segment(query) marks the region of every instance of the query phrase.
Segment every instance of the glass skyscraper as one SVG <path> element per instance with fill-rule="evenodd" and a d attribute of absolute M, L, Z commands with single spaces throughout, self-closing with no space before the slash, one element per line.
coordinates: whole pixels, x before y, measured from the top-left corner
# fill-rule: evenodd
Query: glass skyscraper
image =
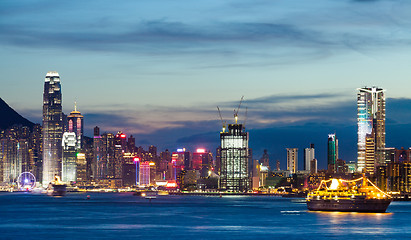
<path fill-rule="evenodd" d="M 77 176 L 76 175 L 77 167 L 76 163 L 77 157 L 77 143 L 76 134 L 72 132 L 65 132 L 63 135 L 62 144 L 63 150 L 62 171 L 62 181 L 65 182 L 71 182 L 76 181 Z"/>
<path fill-rule="evenodd" d="M 62 145 L 63 125 L 62 116 L 63 118 L 62 109 L 62 97 L 60 79 L 58 72 L 48 72 L 45 79 L 43 98 L 43 185 L 46 185 L 52 181 L 55 175 L 61 177 L 62 155 Z"/>
<path fill-rule="evenodd" d="M 385 90 L 380 88 L 375 87 L 369 88 L 366 87 L 358 89 L 357 99 L 358 115 L 358 171 L 362 172 L 365 168 L 367 173 L 374 174 L 374 168 L 379 165 L 384 164 L 385 160 Z"/>
<path fill-rule="evenodd" d="M 336 164 L 338 157 L 339 159 L 338 152 L 338 140 L 336 136 L 336 134 L 329 134 L 328 137 L 327 157 L 327 161 L 328 167 L 329 172 L 333 172 L 333 174 L 336 170 Z"/>
<path fill-rule="evenodd" d="M 224 131 L 220 133 L 221 147 L 221 155 L 220 159 L 221 163 L 220 178 L 220 189 L 224 190 L 233 191 L 244 191 L 248 190 L 249 186 L 249 173 L 248 169 L 249 153 L 248 143 L 249 137 L 248 133 L 244 131 L 243 124 L 228 124 L 228 132 Z"/>
<path fill-rule="evenodd" d="M 83 148 L 83 117 L 79 111 L 77 111 L 77 107 L 75 103 L 75 107 L 74 111 L 71 112 L 67 118 L 68 122 L 68 132 L 72 132 L 76 134 L 76 138 L 77 138 L 76 142 L 77 146 L 76 146 L 79 150 L 79 148 Z"/>

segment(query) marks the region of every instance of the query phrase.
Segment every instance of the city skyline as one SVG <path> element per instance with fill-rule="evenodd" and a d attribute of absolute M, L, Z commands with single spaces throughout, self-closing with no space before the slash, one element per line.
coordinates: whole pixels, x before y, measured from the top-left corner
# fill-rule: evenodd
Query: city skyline
<path fill-rule="evenodd" d="M 135 137 L 138 145 L 156 145 L 160 148 L 201 147 L 213 150 L 218 144 L 218 132 L 221 126 L 216 107 L 220 106 L 225 119 L 233 120 L 232 111 L 243 94 L 248 108 L 247 130 L 250 134 L 250 145 L 256 158 L 262 155 L 264 149 L 268 149 L 271 161 L 280 160 L 284 169 L 286 156 L 285 148 L 290 146 L 304 149 L 314 142 L 320 168 L 325 168 L 326 152 L 326 134 L 336 132 L 340 140 L 341 158 L 348 161 L 356 160 L 356 88 L 377 86 L 387 89 L 386 147 L 410 147 L 411 143 L 404 136 L 411 132 L 408 110 L 411 104 L 407 91 L 409 70 L 407 64 L 411 60 L 408 45 L 410 18 L 407 14 L 411 4 L 403 1 L 321 1 L 311 4 L 302 1 L 293 3 L 282 1 L 272 3 L 260 1 L 190 3 L 186 2 L 174 3 L 128 2 L 115 6 L 108 2 L 89 2 L 80 8 L 78 2 L 56 3 L 45 1 L 30 5 L 26 3 L 1 2 L 3 34 L 1 38 L 2 83 L 8 86 L 1 91 L 1 97 L 21 114 L 36 123 L 41 123 L 41 83 L 46 72 L 55 70 L 61 74 L 63 93 L 63 112 L 70 113 L 76 100 L 85 118 L 85 136 L 92 136 L 92 129 L 98 125 L 103 132 L 115 133 L 120 130 Z M 51 10 L 46 17 L 40 10 Z M 303 162 L 300 154 L 299 170 Z M 19 71 L 19 81 L 14 79 Z"/>

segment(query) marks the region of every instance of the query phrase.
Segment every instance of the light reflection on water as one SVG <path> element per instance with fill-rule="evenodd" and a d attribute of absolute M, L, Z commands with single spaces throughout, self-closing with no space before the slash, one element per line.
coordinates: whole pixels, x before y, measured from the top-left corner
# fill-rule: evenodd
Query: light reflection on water
<path fill-rule="evenodd" d="M 375 238 L 398 239 L 407 238 L 411 232 L 411 227 L 407 224 L 409 220 L 411 211 L 411 202 L 394 203 L 388 209 L 388 213 L 352 213 L 330 212 L 315 212 L 307 211 L 305 204 L 297 200 L 266 196 L 260 197 L 239 196 L 235 197 L 167 196 L 160 196 L 150 202 L 143 198 L 121 193 L 104 193 L 70 194 L 62 198 L 56 198 L 40 195 L 0 193 L 0 230 L 2 239 L 14 239 L 27 237 L 28 232 L 31 239 L 44 239 L 53 237 L 57 231 L 60 238 L 106 239 L 119 238 L 127 239 L 138 237 L 152 238 L 207 239 L 213 238 L 240 239 L 255 239 L 259 238 L 284 239 L 346 239 Z M 85 195 L 92 195 L 90 200 L 85 199 Z"/>
<path fill-rule="evenodd" d="M 388 222 L 392 220 L 393 213 L 368 213 L 346 212 L 310 212 L 310 213 L 318 215 L 320 221 L 324 223 L 327 227 L 324 228 L 325 232 L 326 232 L 335 236 L 347 234 L 345 233 L 349 232 L 350 234 L 367 235 L 373 235 L 386 234 L 389 230 L 384 224 L 384 222 Z M 366 222 L 371 223 L 370 226 L 364 225 Z"/>

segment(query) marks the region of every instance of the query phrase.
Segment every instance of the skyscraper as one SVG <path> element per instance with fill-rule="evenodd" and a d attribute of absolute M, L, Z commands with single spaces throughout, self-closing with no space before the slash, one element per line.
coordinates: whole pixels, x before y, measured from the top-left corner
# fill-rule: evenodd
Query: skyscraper
<path fill-rule="evenodd" d="M 363 168 L 372 175 L 374 171 L 373 169 L 379 165 L 384 164 L 385 160 L 385 90 L 380 88 L 375 87 L 369 88 L 366 87 L 358 89 L 357 99 L 358 117 L 358 171 L 363 171 Z M 373 154 L 368 154 L 366 161 L 366 149 L 368 144 L 367 152 L 371 153 L 372 152 L 370 148 L 374 143 L 374 159 L 370 159 Z M 373 137 L 373 141 L 369 139 Z"/>
<path fill-rule="evenodd" d="M 338 140 L 336 136 L 336 134 L 329 134 L 328 137 L 327 157 L 328 171 L 334 173 L 336 168 L 336 164 L 338 157 Z"/>
<path fill-rule="evenodd" d="M 304 170 L 309 171 L 311 170 L 311 162 L 314 158 L 315 160 L 315 153 L 314 144 L 310 144 L 310 148 L 305 148 L 304 153 Z"/>
<path fill-rule="evenodd" d="M 290 174 L 293 174 L 297 172 L 298 166 L 298 148 L 287 148 L 287 172 L 288 170 Z"/>
<path fill-rule="evenodd" d="M 76 134 L 77 142 L 76 140 L 77 148 L 77 149 L 82 148 L 83 148 L 83 117 L 79 111 L 77 111 L 77 107 L 75 103 L 75 106 L 74 111 L 71 112 L 67 118 L 68 122 L 68 132 L 72 132 Z"/>
<path fill-rule="evenodd" d="M 93 148 L 93 159 L 91 169 L 92 167 L 93 178 L 96 179 L 101 179 L 105 178 L 105 174 L 107 174 L 103 172 L 107 170 L 107 169 L 106 165 L 102 164 L 106 151 L 102 137 L 100 135 L 100 130 L 98 126 L 97 125 L 94 129 Z"/>
<path fill-rule="evenodd" d="M 248 132 L 244 131 L 243 124 L 228 124 L 228 132 L 224 131 L 220 133 L 221 147 L 221 167 L 220 184 L 220 188 L 224 190 L 237 191 L 243 191 L 249 189 L 249 172 L 248 168 L 249 154 L 249 150 L 248 145 L 249 137 Z"/>
<path fill-rule="evenodd" d="M 55 175 L 61 176 L 62 146 L 61 142 L 63 133 L 62 104 L 62 97 L 60 79 L 58 72 L 48 72 L 45 79 L 43 98 L 43 185 L 46 185 L 53 180 Z"/>
<path fill-rule="evenodd" d="M 62 181 L 65 182 L 71 182 L 76 181 L 76 173 L 77 169 L 76 165 L 77 159 L 77 153 L 76 134 L 72 132 L 65 132 L 63 135 L 62 144 L 63 150 L 62 159 Z"/>

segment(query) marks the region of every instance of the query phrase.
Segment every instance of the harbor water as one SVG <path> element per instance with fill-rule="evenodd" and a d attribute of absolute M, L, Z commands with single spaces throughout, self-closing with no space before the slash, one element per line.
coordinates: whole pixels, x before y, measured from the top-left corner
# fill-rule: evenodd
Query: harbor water
<path fill-rule="evenodd" d="M 127 193 L 69 193 L 63 197 L 52 197 L 47 195 L 17 192 L 19 193 L 0 193 L 0 239 L 139 239 L 402 239 L 411 237 L 411 202 L 392 202 L 386 213 L 350 213 L 328 212 L 309 212 L 303 199 L 291 199 L 269 196 L 159 196 L 155 199 L 150 200 Z"/>

